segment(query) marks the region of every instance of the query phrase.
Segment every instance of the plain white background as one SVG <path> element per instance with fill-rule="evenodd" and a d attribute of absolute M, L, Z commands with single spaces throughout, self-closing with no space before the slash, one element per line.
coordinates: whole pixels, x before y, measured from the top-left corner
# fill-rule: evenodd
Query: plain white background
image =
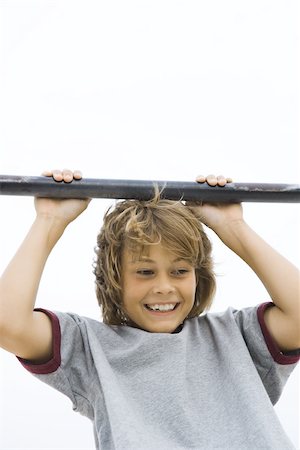
<path fill-rule="evenodd" d="M 223 173 L 238 182 L 276 182 L 299 183 L 298 96 L 299 11 L 297 1 L 261 0 L 244 1 L 236 0 L 191 0 L 31 1 L 1 0 L 1 31 L 0 174 L 39 175 L 44 168 L 80 168 L 87 177 L 136 179 L 193 180 L 197 174 Z M 70 401 L 26 372 L 12 355 L 0 350 L 1 377 L 0 384 L 1 406 L 0 448 L 5 450 L 34 449 L 86 450 L 94 447 L 91 422 L 72 411 Z M 95 297 L 92 267 L 96 235 L 101 225 L 103 213 L 112 202 L 108 200 L 94 200 L 87 211 L 67 230 L 50 257 L 40 287 L 36 305 L 54 310 L 71 311 L 95 318 L 101 317 Z M 213 244 L 219 286 L 212 311 L 223 310 L 230 305 L 239 308 L 267 301 L 267 293 L 250 269 L 209 231 Z M 299 265 L 299 204 L 244 203 L 244 212 L 247 220 L 266 240 L 295 264 Z M 34 218 L 33 198 L 1 196 L 0 269 L 4 269 L 20 243 Z M 291 376 L 275 409 L 286 432 L 295 445 L 299 446 L 298 424 L 299 418 L 299 367 Z"/>

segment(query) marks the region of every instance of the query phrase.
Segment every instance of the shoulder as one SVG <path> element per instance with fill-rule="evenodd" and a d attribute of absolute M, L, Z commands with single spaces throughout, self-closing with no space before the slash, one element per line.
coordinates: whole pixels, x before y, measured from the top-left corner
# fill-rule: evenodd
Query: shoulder
<path fill-rule="evenodd" d="M 238 309 L 229 306 L 226 310 L 218 312 L 208 312 L 196 318 L 197 320 L 198 326 L 202 326 L 206 325 L 221 333 L 225 333 L 233 329 L 243 332 L 248 329 L 251 329 L 253 333 L 261 334 L 261 331 L 264 326 L 264 310 L 273 304 L 271 303 L 264 303 L 249 307 Z"/>
<path fill-rule="evenodd" d="M 210 330 L 213 332 L 222 333 L 226 333 L 233 329 L 241 329 L 245 326 L 249 326 L 250 322 L 254 325 L 258 325 L 258 318 L 257 313 L 258 307 L 251 307 L 239 310 L 232 307 L 228 307 L 225 311 L 212 312 L 208 312 L 187 321 L 192 329 L 198 328 L 204 330 Z"/>
<path fill-rule="evenodd" d="M 215 335 L 230 336 L 236 335 L 246 340 L 250 338 L 260 342 L 269 340 L 269 335 L 267 335 L 264 319 L 264 311 L 273 303 L 264 303 L 249 307 L 238 309 L 229 306 L 226 310 L 219 312 L 209 312 L 191 320 L 191 327 L 201 329 L 202 331 L 211 333 Z"/>
<path fill-rule="evenodd" d="M 266 302 L 250 307 L 239 309 L 231 307 L 221 312 L 211 313 L 207 313 L 192 320 L 191 328 L 198 329 L 207 334 L 213 335 L 215 339 L 223 339 L 224 345 L 227 339 L 233 344 L 241 340 L 246 345 L 247 349 L 254 359 L 259 353 L 266 360 L 271 360 L 281 365 L 288 365 L 297 363 L 299 360 L 299 351 L 283 353 L 280 349 L 268 330 L 265 320 L 265 311 L 273 306 L 273 302 Z"/>
<path fill-rule="evenodd" d="M 191 335 L 194 340 L 200 340 L 207 345 L 211 345 L 223 352 L 229 352 L 233 351 L 240 352 L 248 352 L 249 346 L 258 350 L 265 349 L 266 345 L 259 321 L 258 316 L 259 305 L 246 308 L 239 310 L 229 306 L 225 311 L 217 312 L 209 312 L 188 321 L 187 326 Z"/>
<path fill-rule="evenodd" d="M 99 351 L 101 347 L 111 348 L 111 344 L 114 339 L 115 331 L 109 326 L 100 321 L 70 312 L 53 311 L 40 308 L 35 309 L 35 311 L 45 314 L 50 320 L 53 339 L 52 340 L 52 357 L 40 364 L 36 364 L 31 361 L 19 358 L 22 365 L 31 372 L 37 374 L 48 374 L 54 372 L 60 367 L 68 365 L 72 365 L 72 360 L 77 367 L 84 360 L 88 360 L 93 358 L 93 352 Z"/>

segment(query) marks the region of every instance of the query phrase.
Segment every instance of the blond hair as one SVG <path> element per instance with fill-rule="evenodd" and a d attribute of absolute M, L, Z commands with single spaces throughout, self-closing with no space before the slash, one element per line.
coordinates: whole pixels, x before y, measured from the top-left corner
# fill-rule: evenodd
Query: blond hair
<path fill-rule="evenodd" d="M 132 252 L 141 254 L 150 245 L 160 243 L 168 250 L 182 259 L 187 261 L 195 268 L 196 282 L 196 288 L 194 305 L 187 318 L 195 317 L 210 307 L 215 290 L 216 285 L 211 254 L 212 246 L 204 230 L 199 217 L 195 215 L 194 209 L 187 206 L 181 201 L 175 201 L 163 199 L 160 192 L 156 188 L 154 198 L 145 201 L 135 200 L 125 200 L 117 202 L 114 208 L 109 208 L 104 217 L 103 225 L 97 237 L 96 258 L 94 266 L 94 273 L 96 277 L 96 291 L 98 302 L 102 310 L 103 319 L 104 323 L 112 325 L 123 325 L 129 322 L 122 304 L 121 271 L 121 263 L 122 253 L 125 246 Z"/>

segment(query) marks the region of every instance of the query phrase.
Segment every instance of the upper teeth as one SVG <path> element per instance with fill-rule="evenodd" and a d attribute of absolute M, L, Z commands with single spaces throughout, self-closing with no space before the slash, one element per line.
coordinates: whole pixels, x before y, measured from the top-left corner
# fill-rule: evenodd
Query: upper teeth
<path fill-rule="evenodd" d="M 157 304 L 153 305 L 147 305 L 151 310 L 155 310 L 164 311 L 173 310 L 175 308 L 176 304 L 166 304 L 162 305 Z"/>

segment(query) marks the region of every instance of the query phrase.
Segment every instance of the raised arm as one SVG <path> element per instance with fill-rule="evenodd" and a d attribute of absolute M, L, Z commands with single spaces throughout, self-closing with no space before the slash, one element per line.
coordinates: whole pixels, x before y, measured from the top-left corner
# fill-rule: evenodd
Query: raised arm
<path fill-rule="evenodd" d="M 53 248 L 62 235 L 67 225 L 86 209 L 89 200 L 69 200 L 35 199 L 36 217 L 24 241 L 4 272 L 0 280 L 0 346 L 5 349 L 23 358 L 38 362 L 45 361 L 51 357 L 52 337 L 50 319 L 43 313 L 33 311 L 40 280 L 47 260 Z M 62 172 L 58 171 L 43 173 L 47 176 L 52 176 L 56 181 L 67 182 L 72 182 L 73 178 L 81 179 L 80 172 L 71 172 L 66 170 Z"/>
<path fill-rule="evenodd" d="M 198 212 L 202 217 L 202 221 L 213 230 L 226 245 L 247 263 L 261 280 L 268 292 L 275 306 L 265 310 L 265 322 L 270 333 L 282 351 L 294 350 L 300 348 L 300 272 L 294 265 L 275 250 L 268 244 L 244 221 L 241 204 L 225 204 L 219 205 L 205 204 L 198 207 Z M 211 176 L 206 180 L 210 185 L 227 184 L 223 176 L 218 181 L 216 177 Z M 197 181 L 204 182 L 202 177 Z"/>

